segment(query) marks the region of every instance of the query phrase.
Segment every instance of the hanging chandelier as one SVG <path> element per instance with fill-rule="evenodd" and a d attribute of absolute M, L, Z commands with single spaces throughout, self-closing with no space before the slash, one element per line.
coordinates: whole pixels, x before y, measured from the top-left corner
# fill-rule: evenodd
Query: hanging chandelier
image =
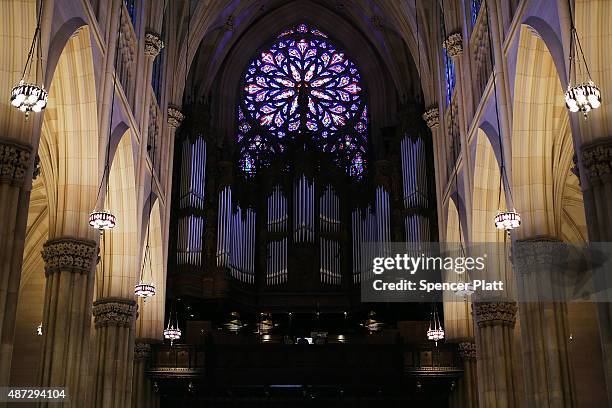
<path fill-rule="evenodd" d="M 100 230 L 100 231 L 112 229 L 116 226 L 116 216 L 108 210 L 94 210 L 89 217 L 89 225 L 94 228 Z"/>
<path fill-rule="evenodd" d="M 237 333 L 238 332 L 244 327 L 247 325 L 242 322 L 242 321 L 238 312 L 231 312 L 230 315 L 229 319 L 224 325 L 227 330 Z"/>
<path fill-rule="evenodd" d="M 182 333 L 178 325 L 175 328 L 174 323 L 170 324 L 170 322 L 166 328 L 163 332 L 165 340 L 170 340 L 170 343 L 172 347 L 174 341 L 180 339 L 182 334 Z"/>
<path fill-rule="evenodd" d="M 431 312 L 431 317 L 428 330 L 427 331 L 427 337 L 429 341 L 434 341 L 436 346 L 437 346 L 438 341 L 443 340 L 445 336 L 445 333 L 441 323 L 439 317 L 435 304 L 432 314 Z"/>
<path fill-rule="evenodd" d="M 149 298 L 154 296 L 156 293 L 156 288 L 153 282 L 149 284 L 145 283 L 141 280 L 139 283 L 135 285 L 135 295 L 138 297 L 144 298 L 145 300 Z"/>
<path fill-rule="evenodd" d="M 38 73 L 42 76 L 43 69 L 42 64 L 41 37 L 41 32 L 40 28 L 41 16 L 43 8 L 43 1 L 41 1 L 40 7 L 38 12 L 36 29 L 34 35 L 22 74 L 21 78 L 18 84 L 13 87 L 11 91 L 10 102 L 12 106 L 25 113 L 26 119 L 29 117 L 30 112 L 40 113 L 47 105 L 48 93 L 45 89 L 43 84 L 39 85 L 26 82 L 26 75 L 30 76 L 35 49 L 37 53 L 36 59 L 38 62 Z"/>
<path fill-rule="evenodd" d="M 570 112 L 582 112 L 586 120 L 590 111 L 601 107 L 601 92 L 592 79 L 583 51 L 574 22 L 570 5 L 570 20 L 571 28 L 570 47 L 569 64 L 568 87 L 565 96 L 566 106 Z"/>
<path fill-rule="evenodd" d="M 508 232 L 508 233 L 514 229 L 518 228 L 521 224 L 521 216 L 514 210 L 500 211 L 498 212 L 494 219 L 495 225 L 497 229 L 504 230 Z"/>
<path fill-rule="evenodd" d="M 377 332 L 381 330 L 384 325 L 384 323 L 377 319 L 376 314 L 377 313 L 373 311 L 369 311 L 367 319 L 362 323 L 363 328 L 364 327 L 371 333 Z"/>
<path fill-rule="evenodd" d="M 174 341 L 179 340 L 181 337 L 182 333 L 179 327 L 178 320 L 178 314 L 173 301 L 171 308 L 168 323 L 166 327 L 163 332 L 164 339 L 169 340 L 172 347 Z M 174 315 L 175 319 L 173 321 L 173 309 L 174 311 Z"/>

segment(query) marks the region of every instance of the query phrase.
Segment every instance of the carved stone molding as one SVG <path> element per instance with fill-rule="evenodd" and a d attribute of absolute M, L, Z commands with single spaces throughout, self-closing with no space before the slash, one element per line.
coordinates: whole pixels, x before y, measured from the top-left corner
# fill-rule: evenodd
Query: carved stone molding
<path fill-rule="evenodd" d="M 516 315 L 518 307 L 516 302 L 479 302 L 472 304 L 472 311 L 478 327 L 483 327 L 497 325 L 503 325 L 513 327 L 516 321 Z"/>
<path fill-rule="evenodd" d="M 134 360 L 140 361 L 145 360 L 149 360 L 150 357 L 152 353 L 151 349 L 151 345 L 149 343 L 137 342 L 135 343 L 134 352 Z"/>
<path fill-rule="evenodd" d="M 47 275 L 62 271 L 85 274 L 90 272 L 95 264 L 97 259 L 97 245 L 95 241 L 68 237 L 61 237 L 47 241 L 43 246 L 42 257 L 45 263 L 45 274 Z"/>
<path fill-rule="evenodd" d="M 476 346 L 474 342 L 461 342 L 459 343 L 458 344 L 458 352 L 460 357 L 464 360 L 472 359 L 476 359 Z"/>
<path fill-rule="evenodd" d="M 137 305 L 135 301 L 130 299 L 116 298 L 104 298 L 94 302 L 93 307 L 93 312 L 95 327 L 98 328 L 110 326 L 126 327 L 126 328 L 131 326 L 136 317 Z"/>
<path fill-rule="evenodd" d="M 560 260 L 567 257 L 567 252 L 563 245 L 554 245 L 562 242 L 554 237 L 536 237 L 525 239 L 517 240 L 512 250 L 511 261 L 515 270 L 520 274 L 526 274 L 535 273 L 542 274 L 551 272 L 555 264 L 558 264 Z"/>
<path fill-rule="evenodd" d="M 0 139 L 0 184 L 9 184 L 13 186 L 20 186 L 24 183 L 25 174 L 28 168 L 32 154 L 32 147 L 28 145 L 23 144 L 12 141 Z"/>
<path fill-rule="evenodd" d="M 433 106 L 429 108 L 423 113 L 422 117 L 425 121 L 428 127 L 433 130 L 433 129 L 439 125 L 439 110 L 437 106 Z"/>
<path fill-rule="evenodd" d="M 463 51 L 462 37 L 461 33 L 457 32 L 449 35 L 443 43 L 443 47 L 446 48 L 448 55 L 453 58 L 460 56 Z"/>
<path fill-rule="evenodd" d="M 590 184 L 597 184 L 612 180 L 612 138 L 606 138 L 608 139 L 601 140 L 588 144 L 582 146 L 581 150 L 581 154 L 583 166 L 586 171 L 587 178 Z"/>
<path fill-rule="evenodd" d="M 40 157 L 37 153 L 35 156 L 34 163 L 33 176 L 33 180 L 36 180 L 39 175 L 40 175 L 41 171 L 41 166 Z"/>
<path fill-rule="evenodd" d="M 175 129 L 179 127 L 181 123 L 184 119 L 184 115 L 177 107 L 169 106 L 168 109 L 168 117 L 167 121 L 169 126 Z"/>
<path fill-rule="evenodd" d="M 145 36 L 145 55 L 154 58 L 157 56 L 164 47 L 164 43 L 161 38 L 159 34 L 151 32 L 147 32 Z"/>

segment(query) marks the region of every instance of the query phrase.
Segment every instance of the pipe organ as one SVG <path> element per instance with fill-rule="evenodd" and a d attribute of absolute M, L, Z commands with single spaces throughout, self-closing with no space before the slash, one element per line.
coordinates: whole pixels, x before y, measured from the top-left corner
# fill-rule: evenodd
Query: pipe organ
<path fill-rule="evenodd" d="M 349 174 L 326 152 L 317 153 L 307 133 L 277 161 L 269 160 L 269 168 L 251 174 L 252 168 L 226 158 L 224 150 L 211 151 L 207 161 L 206 143 L 201 137 L 192 142 L 188 136 L 182 143 L 180 195 L 177 206 L 186 212 L 177 222 L 177 265 L 200 266 L 206 278 L 201 281 L 205 295 L 217 296 L 235 290 L 246 299 L 252 299 L 250 290 L 279 299 L 286 293 L 313 293 L 330 294 L 356 290 L 360 283 L 373 277 L 371 258 L 378 256 L 391 256 L 391 242 L 404 239 L 407 243 L 406 250 L 412 251 L 410 243 L 431 242 L 429 211 L 430 193 L 428 188 L 427 145 L 422 136 L 400 134 L 393 142 L 396 147 L 368 167 L 377 169 L 358 178 Z M 205 201 L 206 162 L 216 174 L 206 186 L 209 199 Z M 185 287 L 193 287 L 194 274 L 184 280 Z"/>
<path fill-rule="evenodd" d="M 177 222 L 177 265 L 188 265 L 196 267 L 202 265 L 202 246 L 204 230 L 205 191 L 206 173 L 206 144 L 203 138 L 199 137 L 192 141 L 187 138 L 182 142 L 182 160 L 180 172 L 179 209 L 182 215 Z"/>

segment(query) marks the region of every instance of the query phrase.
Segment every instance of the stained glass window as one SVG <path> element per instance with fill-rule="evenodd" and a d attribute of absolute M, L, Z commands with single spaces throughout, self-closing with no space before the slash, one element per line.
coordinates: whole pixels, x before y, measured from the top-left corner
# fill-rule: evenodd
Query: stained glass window
<path fill-rule="evenodd" d="M 472 26 L 474 26 L 476 22 L 477 18 L 479 14 L 482 3 L 482 0 L 471 0 L 471 14 Z"/>
<path fill-rule="evenodd" d="M 245 74 L 241 92 L 241 101 L 238 110 L 238 130 L 237 139 L 240 152 L 240 166 L 246 174 L 254 174 L 258 169 L 267 165 L 273 156 L 284 152 L 291 141 L 300 133 L 306 133 L 312 136 L 312 144 L 321 151 L 331 153 L 337 164 L 343 166 L 349 175 L 360 177 L 365 169 L 368 126 L 368 112 L 365 99 L 365 92 L 358 69 L 352 61 L 328 39 L 327 35 L 314 28 L 301 24 L 279 34 L 271 46 L 259 52 L 257 57 L 250 63 Z"/>
<path fill-rule="evenodd" d="M 455 85 L 455 68 L 454 63 L 448 54 L 446 48 L 443 48 L 443 56 L 445 71 L 446 96 L 447 105 L 450 103 Z"/>
<path fill-rule="evenodd" d="M 134 0 L 124 0 L 125 5 L 128 11 L 129 16 L 132 23 L 135 28 L 136 24 L 136 1 Z"/>

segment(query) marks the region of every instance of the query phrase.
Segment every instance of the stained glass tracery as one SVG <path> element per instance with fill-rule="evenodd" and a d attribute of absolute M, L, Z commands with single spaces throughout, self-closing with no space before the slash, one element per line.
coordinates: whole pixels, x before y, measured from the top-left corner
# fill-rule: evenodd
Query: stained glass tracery
<path fill-rule="evenodd" d="M 365 95 L 359 72 L 355 64 L 330 42 L 327 35 L 317 29 L 301 24 L 280 33 L 273 44 L 259 53 L 249 66 L 245 74 L 238 113 L 238 132 L 237 139 L 240 152 L 240 166 L 245 173 L 252 174 L 259 168 L 267 165 L 272 156 L 285 151 L 290 140 L 300 133 L 307 132 L 312 135 L 313 143 L 319 150 L 333 154 L 337 163 L 344 166 L 349 175 L 360 177 L 365 170 L 368 123 L 368 112 L 365 100 Z"/>

